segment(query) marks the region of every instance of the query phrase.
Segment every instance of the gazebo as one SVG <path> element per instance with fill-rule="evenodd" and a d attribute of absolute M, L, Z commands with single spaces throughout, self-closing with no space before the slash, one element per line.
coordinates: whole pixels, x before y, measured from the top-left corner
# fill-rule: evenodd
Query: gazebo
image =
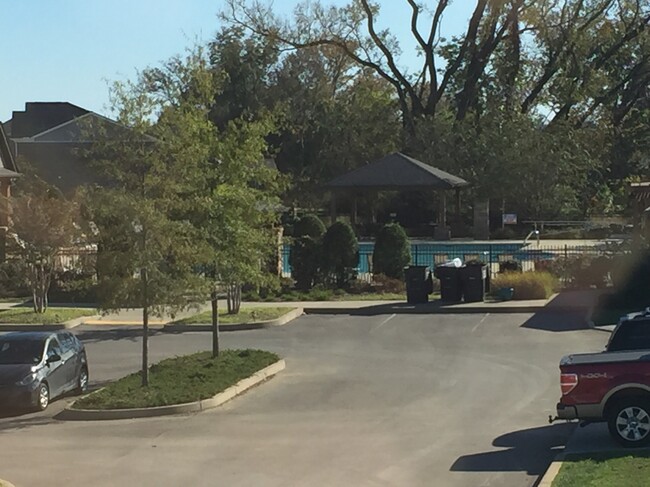
<path fill-rule="evenodd" d="M 467 181 L 410 157 L 400 152 L 396 152 L 334 179 L 324 186 L 332 192 L 331 216 L 333 221 L 337 218 L 336 203 L 337 197 L 343 194 L 352 196 L 351 222 L 356 225 L 357 217 L 357 195 L 362 192 L 383 191 L 417 191 L 430 190 L 439 193 L 440 202 L 438 206 L 437 225 L 435 231 L 435 239 L 446 240 L 450 238 L 450 233 L 447 226 L 446 211 L 446 193 L 454 190 L 456 222 L 460 222 L 461 203 L 460 190 L 469 185 Z"/>

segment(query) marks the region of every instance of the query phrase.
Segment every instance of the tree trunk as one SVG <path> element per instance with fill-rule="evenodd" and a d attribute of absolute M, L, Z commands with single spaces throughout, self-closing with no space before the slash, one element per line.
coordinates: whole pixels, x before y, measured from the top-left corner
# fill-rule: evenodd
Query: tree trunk
<path fill-rule="evenodd" d="M 227 293 L 226 291 L 227 297 L 227 310 L 228 314 L 233 314 L 233 285 L 229 283 L 228 285 L 227 283 Z"/>
<path fill-rule="evenodd" d="M 241 305 L 241 285 L 233 283 L 227 284 L 227 298 L 228 314 L 235 314 L 239 313 Z"/>
<path fill-rule="evenodd" d="M 213 358 L 218 358 L 220 350 L 219 343 L 219 328 L 218 305 L 218 294 L 216 288 L 211 292 L 212 319 L 212 354 Z"/>
<path fill-rule="evenodd" d="M 143 331 L 142 354 L 142 386 L 146 388 L 149 384 L 148 355 L 148 312 L 149 314 L 148 305 L 148 281 L 147 270 L 143 268 L 141 271 L 141 275 L 143 299 Z"/>
<path fill-rule="evenodd" d="M 237 314 L 240 312 L 241 304 L 241 285 L 238 284 L 234 286 L 236 286 L 235 295 L 236 296 L 235 303 L 235 314 Z"/>

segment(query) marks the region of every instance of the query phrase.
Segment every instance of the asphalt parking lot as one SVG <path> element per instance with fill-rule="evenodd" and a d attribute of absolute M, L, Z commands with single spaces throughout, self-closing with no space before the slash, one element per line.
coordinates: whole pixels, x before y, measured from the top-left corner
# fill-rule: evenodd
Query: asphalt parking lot
<path fill-rule="evenodd" d="M 5 414 L 0 420 L 0 444 L 6 445 L 0 458 L 0 475 L 19 486 L 104 486 L 127 485 L 150 486 L 251 486 L 341 486 L 532 486 L 567 439 L 574 426 L 566 424 L 547 425 L 546 421 L 559 397 L 558 362 L 565 353 L 601 350 L 608 335 L 585 328 L 580 316 L 511 314 L 336 316 L 305 316 L 282 328 L 221 334 L 227 348 L 259 348 L 274 351 L 286 359 L 287 369 L 269 382 L 215 410 L 186 416 L 104 422 L 66 422 L 55 419 L 70 397 L 54 402 L 45 413 Z M 75 332 L 86 344 L 94 386 L 139 369 L 141 343 L 137 330 L 78 327 Z M 209 333 L 155 334 L 150 338 L 151 361 L 210 348 Z"/>

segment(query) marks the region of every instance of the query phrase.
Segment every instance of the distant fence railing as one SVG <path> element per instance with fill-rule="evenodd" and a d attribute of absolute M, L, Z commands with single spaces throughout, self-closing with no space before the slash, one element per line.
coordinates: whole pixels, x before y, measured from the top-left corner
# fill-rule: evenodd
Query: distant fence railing
<path fill-rule="evenodd" d="M 502 262 L 509 261 L 514 261 L 519 263 L 524 271 L 534 270 L 546 263 L 583 256 L 609 256 L 625 253 L 616 246 L 606 244 L 598 245 L 572 245 L 550 246 L 538 245 L 534 243 L 527 245 L 516 243 L 475 244 L 416 243 L 411 245 L 411 265 L 417 265 L 426 266 L 433 269 L 438 265 L 457 259 L 466 262 L 470 260 L 478 260 L 486 263 L 493 278 L 498 273 Z M 374 243 L 361 243 L 359 249 L 359 257 L 357 268 L 359 279 L 370 280 L 373 272 L 373 263 Z M 284 277 L 291 277 L 290 256 L 290 246 L 286 245 L 282 250 L 282 273 Z"/>

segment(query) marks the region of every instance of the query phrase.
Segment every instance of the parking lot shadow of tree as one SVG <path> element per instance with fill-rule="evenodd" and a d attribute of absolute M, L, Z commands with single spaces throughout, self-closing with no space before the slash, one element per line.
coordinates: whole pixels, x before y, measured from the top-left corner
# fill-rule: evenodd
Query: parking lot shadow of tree
<path fill-rule="evenodd" d="M 467 472 L 514 472 L 521 471 L 531 475 L 542 475 L 556 456 L 563 448 L 576 425 L 571 423 L 559 423 L 557 424 L 517 431 L 500 436 L 493 441 L 492 446 L 505 448 L 500 450 L 465 455 L 458 458 L 451 467 L 450 471 Z"/>
<path fill-rule="evenodd" d="M 130 327 L 108 328 L 109 327 L 87 329 L 87 328 L 75 330 L 74 332 L 77 338 L 83 342 L 87 343 L 91 342 L 124 340 L 135 341 L 139 340 L 142 336 L 142 327 L 134 326 L 135 327 L 129 326 Z M 149 336 L 153 336 L 162 333 L 162 330 L 158 329 L 149 329 Z"/>
<path fill-rule="evenodd" d="M 568 311 L 551 311 L 549 310 L 536 313 L 520 326 L 520 327 L 553 332 L 562 332 L 590 329 L 586 319 L 586 313 L 584 310 Z"/>

